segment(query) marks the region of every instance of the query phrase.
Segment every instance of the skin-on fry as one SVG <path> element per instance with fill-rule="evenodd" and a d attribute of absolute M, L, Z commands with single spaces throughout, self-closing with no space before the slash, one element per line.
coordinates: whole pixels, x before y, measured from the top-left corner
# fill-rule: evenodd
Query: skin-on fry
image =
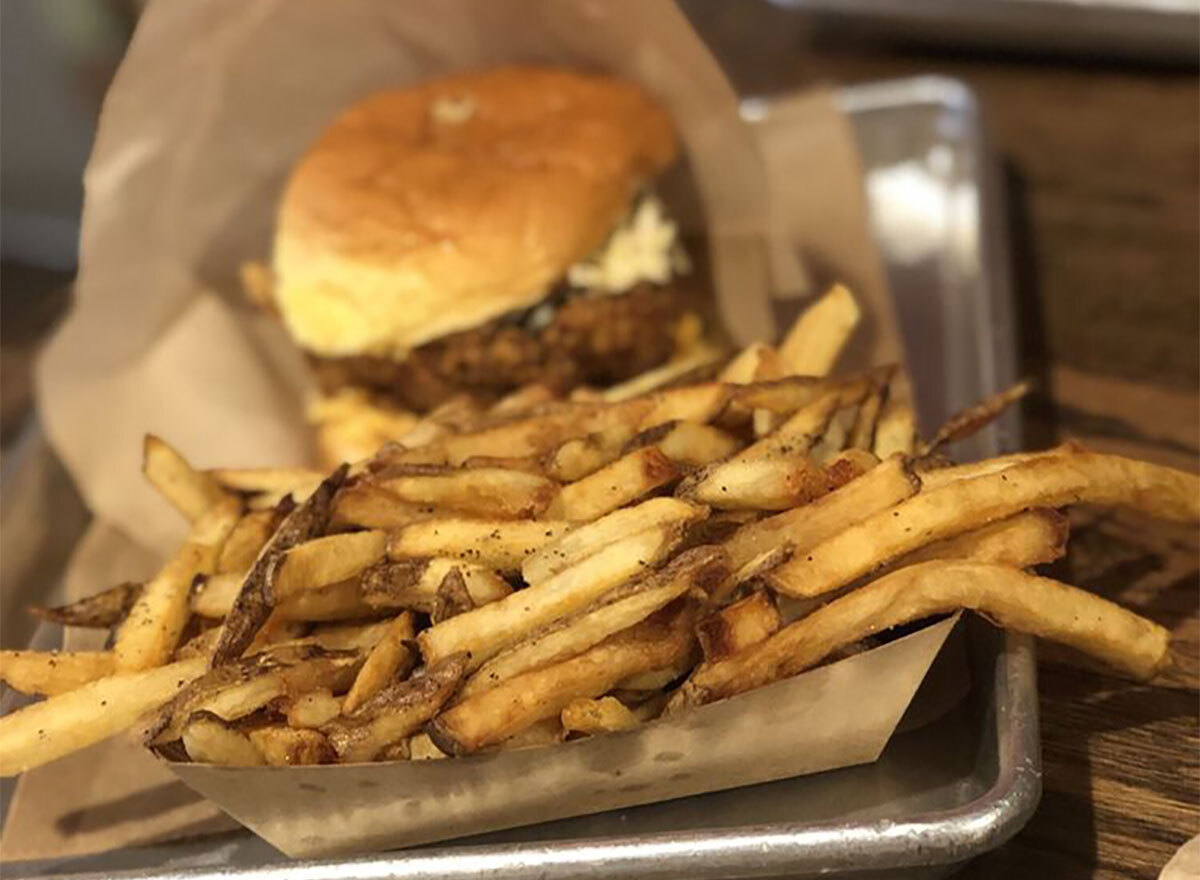
<path fill-rule="evenodd" d="M 524 672 L 560 661 L 588 649 L 613 634 L 633 626 L 693 588 L 706 592 L 729 574 L 726 554 L 717 547 L 701 547 L 683 553 L 662 570 L 614 590 L 574 617 L 553 625 L 494 657 L 480 668 L 464 685 L 461 694 L 465 698 L 481 693 Z"/>
<path fill-rule="evenodd" d="M 475 606 L 468 591 L 462 571 L 458 568 L 452 568 L 443 579 L 436 592 L 430 616 L 430 622 L 434 625 L 471 610 Z"/>
<path fill-rule="evenodd" d="M 473 456 L 464 460 L 461 467 L 465 469 L 502 469 L 512 471 L 517 471 L 540 476 L 545 476 L 539 456 L 529 456 L 520 458 L 488 456 Z"/>
<path fill-rule="evenodd" d="M 215 567 L 215 572 L 219 574 L 232 573 L 242 575 L 249 570 L 283 518 L 283 514 L 275 508 L 270 510 L 251 511 L 242 516 L 223 545 Z"/>
<path fill-rule="evenodd" d="M 516 734 L 493 747 L 494 750 L 505 751 L 517 749 L 534 748 L 556 745 L 564 740 L 566 734 L 558 717 L 550 717 L 542 720 L 525 728 Z"/>
<path fill-rule="evenodd" d="M 210 573 L 215 565 L 222 545 L 240 517 L 241 505 L 238 499 L 228 496 L 212 506 L 196 521 L 188 540 L 177 553 L 144 588 L 117 633 L 113 648 L 117 670 L 127 672 L 152 668 L 166 663 L 177 646 L 189 615 L 189 596 L 192 583 L 197 576 Z"/>
<path fill-rule="evenodd" d="M 873 513 L 890 508 L 917 493 L 920 484 L 903 458 L 895 457 L 878 465 L 862 475 L 809 504 L 741 527 L 725 544 L 734 566 L 739 568 L 786 542 L 796 552 L 805 551 Z"/>
<path fill-rule="evenodd" d="M 384 557 L 388 540 L 388 533 L 381 531 L 363 531 L 324 536 L 301 543 L 284 552 L 275 573 L 273 588 L 276 601 L 280 602 L 290 595 L 335 583 L 354 577 Z"/>
<path fill-rule="evenodd" d="M 713 382 L 668 389 L 651 395 L 653 406 L 638 424 L 638 431 L 646 430 L 669 421 L 686 421 L 705 423 L 713 420 L 726 408 L 733 396 L 733 389 L 726 384 Z"/>
<path fill-rule="evenodd" d="M 847 442 L 847 447 L 872 451 L 874 447 L 874 440 L 877 424 L 881 412 L 886 386 L 881 386 L 872 390 L 863 400 L 857 412 L 855 421 L 848 435 Z"/>
<path fill-rule="evenodd" d="M 413 736 L 409 742 L 409 759 L 414 761 L 423 760 L 434 760 L 449 757 L 434 745 L 428 734 L 421 733 Z"/>
<path fill-rule="evenodd" d="M 299 766 L 332 763 L 336 756 L 325 735 L 317 730 L 278 725 L 272 725 L 251 730 L 248 735 L 250 742 L 260 754 L 265 763 L 274 766 Z"/>
<path fill-rule="evenodd" d="M 872 454 L 859 450 L 850 450 L 824 466 L 802 453 L 784 453 L 746 458 L 739 456 L 700 471 L 679 486 L 678 493 L 683 497 L 721 509 L 784 510 L 805 504 L 847 483 L 874 467 L 877 462 Z"/>
<path fill-rule="evenodd" d="M 927 454 L 934 452 L 940 448 L 974 434 L 997 418 L 1010 406 L 1028 394 L 1032 389 L 1032 382 L 1025 380 L 989 397 L 974 405 L 951 416 L 939 430 L 923 452 Z"/>
<path fill-rule="evenodd" d="M 346 763 L 372 760 L 387 746 L 411 735 L 437 714 L 457 689 L 465 670 L 466 658 L 461 654 L 451 656 L 419 671 L 406 681 L 395 682 L 375 695 L 352 715 L 333 720 L 323 731 L 342 762 Z"/>
<path fill-rule="evenodd" d="M 452 618 L 421 632 L 417 639 L 427 664 L 460 652 L 468 654 L 468 671 L 472 671 L 504 649 L 518 642 L 528 633 L 585 607 L 619 584 L 631 579 L 663 558 L 679 543 L 681 529 L 676 526 L 660 526 L 615 542 L 555 576 L 490 604 Z"/>
<path fill-rule="evenodd" d="M 701 665 L 672 701 L 672 708 L 713 702 L 796 674 L 821 662 L 839 648 L 902 623 L 963 608 L 975 610 L 1000 626 L 1070 645 L 1140 679 L 1152 676 L 1168 659 L 1169 631 L 1089 592 L 1008 567 L 965 561 L 932 561 L 901 569 L 832 601 L 750 649 L 716 663 Z"/>
<path fill-rule="evenodd" d="M 412 650 L 405 644 L 414 637 L 414 621 L 411 612 L 404 612 L 394 619 L 383 636 L 368 655 L 343 703 L 342 711 L 349 716 L 385 686 L 394 677 L 402 677 L 412 668 L 415 659 Z"/>
<path fill-rule="evenodd" d="M 548 543 L 527 558 L 520 570 L 527 583 L 538 584 L 576 564 L 614 542 L 659 526 L 672 525 L 687 526 L 704 518 L 707 512 L 703 507 L 669 497 L 651 498 L 637 505 L 617 510 L 560 537 Z"/>
<path fill-rule="evenodd" d="M 701 621 L 697 628 L 697 635 L 706 661 L 716 661 L 736 654 L 768 638 L 782 627 L 782 618 L 772 596 L 766 590 L 760 590 L 710 615 Z"/>
<path fill-rule="evenodd" d="M 289 727 L 299 729 L 318 728 L 333 720 L 341 713 L 342 700 L 337 697 L 327 688 L 319 688 L 298 696 L 289 704 L 285 712 L 286 721 Z"/>
<path fill-rule="evenodd" d="M 142 584 L 127 581 L 92 596 L 58 607 L 31 606 L 29 610 L 31 614 L 43 620 L 65 625 L 94 628 L 107 628 L 118 625 L 126 616 L 141 592 Z"/>
<path fill-rule="evenodd" d="M 817 596 L 839 588 L 879 566 L 936 541 L 980 527 L 1032 507 L 1052 507 L 1080 503 L 1131 507 L 1162 518 L 1184 522 L 1200 522 L 1200 478 L 1180 471 L 1110 455 L 1077 453 L 1030 460 L 974 479 L 953 482 L 935 490 L 916 495 L 892 509 L 876 513 L 814 547 L 767 575 L 769 584 L 780 592 L 799 597 Z"/>
<path fill-rule="evenodd" d="M 296 594 L 279 603 L 275 610 L 276 615 L 286 620 L 311 621 L 342 621 L 381 616 L 382 612 L 363 601 L 359 582 L 353 579 Z"/>
<path fill-rule="evenodd" d="M 212 666 L 216 667 L 237 658 L 243 653 L 271 612 L 275 604 L 273 580 L 283 554 L 296 545 L 320 536 L 328 525 L 334 495 L 346 478 L 349 466 L 343 465 L 326 478 L 305 502 L 286 516 L 249 571 L 227 616 L 212 657 Z"/>
<path fill-rule="evenodd" d="M 639 720 L 634 713 L 614 697 L 606 696 L 598 699 L 583 698 L 573 700 L 561 711 L 561 722 L 566 731 L 591 735 L 633 729 L 639 725 Z"/>
<path fill-rule="evenodd" d="M 786 368 L 775 348 L 764 343 L 753 343 L 745 348 L 729 361 L 718 376 L 720 382 L 732 384 L 746 384 L 753 381 L 780 378 L 786 374 Z"/>
<path fill-rule="evenodd" d="M 231 728 L 218 718 L 207 713 L 199 713 L 188 722 L 182 733 L 181 739 L 188 756 L 193 762 L 227 766 L 258 766 L 264 763 L 263 755 L 245 734 Z"/>
<path fill-rule="evenodd" d="M 573 699 L 598 697 L 606 693 L 622 680 L 642 672 L 669 665 L 691 651 L 694 639 L 691 629 L 693 612 L 687 600 L 680 600 L 633 628 L 617 634 L 573 658 L 517 676 L 486 692 L 460 702 L 436 718 L 426 729 L 438 748 L 450 755 L 467 754 L 508 739 L 536 722 L 557 716 Z"/>
<path fill-rule="evenodd" d="M 625 400 L 645 394 L 672 383 L 703 367 L 713 364 L 721 358 L 722 351 L 716 347 L 705 345 L 697 346 L 685 356 L 671 360 L 658 367 L 653 368 L 619 384 L 610 387 L 601 392 L 601 398 L 606 401 L 614 402 Z"/>
<path fill-rule="evenodd" d="M 895 388 L 893 387 L 892 394 L 883 405 L 876 424 L 872 450 L 882 460 L 896 454 L 911 455 L 916 449 L 918 436 L 915 413 L 910 402 L 894 398 Z"/>
<path fill-rule="evenodd" d="M 558 493 L 558 483 L 538 475 L 496 468 L 448 469 L 426 474 L 416 473 L 389 477 L 381 480 L 381 486 L 405 501 L 421 504 L 431 504 L 473 515 L 505 519 L 528 518 L 544 511 Z"/>
<path fill-rule="evenodd" d="M 165 498 L 191 521 L 195 522 L 212 506 L 230 496 L 213 477 L 193 468 L 177 451 L 159 437 L 147 434 L 144 439 L 143 454 L 143 475 Z"/>
<path fill-rule="evenodd" d="M 861 312 L 853 296 L 846 287 L 837 283 L 799 317 L 779 347 L 779 354 L 792 372 L 799 375 L 820 376 L 828 374 L 861 319 Z"/>
<path fill-rule="evenodd" d="M 898 560 L 897 567 L 935 559 L 964 559 L 1021 568 L 1052 562 L 1065 554 L 1069 530 L 1069 521 L 1066 515 L 1054 509 L 1039 508 L 1023 512 L 980 528 L 926 546 Z"/>
<path fill-rule="evenodd" d="M 405 502 L 379 485 L 367 481 L 341 488 L 335 499 L 331 522 L 334 528 L 396 529 L 411 523 L 434 517 L 434 507 Z"/>
<path fill-rule="evenodd" d="M 133 725 L 139 717 L 171 699 L 179 689 L 204 671 L 204 658 L 193 658 L 146 671 L 113 675 L 91 682 L 67 693 L 51 697 L 0 718 L 0 776 L 15 775 L 107 738 Z"/>
<path fill-rule="evenodd" d="M 563 487 L 545 512 L 546 519 L 572 521 L 590 521 L 627 504 L 680 476 L 680 469 L 655 447 L 645 447 L 625 455 L 587 477 Z"/>
<path fill-rule="evenodd" d="M 532 383 L 516 389 L 500 399 L 489 408 L 488 414 L 493 417 L 512 417 L 524 415 L 540 405 L 548 403 L 556 399 L 556 393 L 546 385 L 539 383 Z"/>
<path fill-rule="evenodd" d="M 442 558 L 408 559 L 382 563 L 365 572 L 362 579 L 362 599 L 376 609 L 399 609 L 406 608 L 427 613 L 433 612 L 439 590 L 450 572 L 458 572 L 462 579 L 472 607 L 485 605 L 513 593 L 508 582 L 491 570 L 475 564 L 455 559 Z"/>
<path fill-rule="evenodd" d="M 393 534 L 388 547 L 388 556 L 394 560 L 431 557 L 456 557 L 505 573 L 519 572 L 526 557 L 575 528 L 575 524 L 545 520 L 535 521 L 476 520 L 452 518 L 439 518 L 406 526 Z"/>
<path fill-rule="evenodd" d="M 218 484 L 228 490 L 249 494 L 269 492 L 290 492 L 299 488 L 318 483 L 323 479 L 323 473 L 305 468 L 251 468 L 247 469 L 217 468 L 207 472 Z"/>
<path fill-rule="evenodd" d="M 599 434 L 591 434 L 585 437 L 579 437 L 566 440 L 546 455 L 542 463 L 542 467 L 547 476 L 565 483 L 572 483 L 594 473 L 617 459 L 621 452 L 621 444 L 609 442 Z"/>
<path fill-rule="evenodd" d="M 735 453 L 742 444 L 736 438 L 714 426 L 692 422 L 674 421 L 665 423 L 633 437 L 622 451 L 627 452 L 643 447 L 653 445 L 669 459 L 675 463 L 690 467 L 702 466 L 725 458 Z"/>
<path fill-rule="evenodd" d="M 112 674 L 115 670 L 115 658 L 111 652 L 26 651 L 0 651 L 0 680 L 22 693 L 52 696 L 70 691 L 84 684 Z"/>

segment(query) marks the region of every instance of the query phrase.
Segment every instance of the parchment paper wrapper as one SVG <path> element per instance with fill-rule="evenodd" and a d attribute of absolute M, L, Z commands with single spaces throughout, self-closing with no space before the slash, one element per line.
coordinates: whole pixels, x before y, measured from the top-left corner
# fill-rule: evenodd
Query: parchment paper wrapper
<path fill-rule="evenodd" d="M 744 126 L 728 84 L 675 5 L 658 0 L 451 0 L 427 3 L 392 0 L 209 0 L 187 3 L 151 2 L 107 98 L 88 171 L 75 308 L 43 355 L 38 374 L 39 401 L 47 434 L 101 524 L 72 568 L 81 594 L 110 584 L 85 574 L 110 571 L 114 580 L 137 575 L 183 535 L 183 523 L 140 478 L 141 436 L 158 432 L 200 466 L 284 465 L 310 461 L 311 450 L 301 411 L 307 380 L 302 363 L 277 326 L 243 308 L 235 278 L 242 261 L 267 258 L 277 200 L 290 165 L 339 109 L 373 91 L 460 69 L 516 61 L 567 63 L 638 79 L 669 108 L 680 128 L 695 192 L 665 187 L 682 223 L 707 230 L 720 313 L 738 343 L 774 335 L 773 318 L 789 318 L 808 289 L 805 259 L 820 269 L 820 277 L 851 280 L 868 318 L 851 359 L 854 365 L 898 359 L 900 346 L 878 255 L 869 237 L 861 174 L 852 134 L 825 91 L 787 97 L 757 126 Z M 437 837 L 652 800 L 873 760 L 890 735 L 945 634 L 938 627 L 783 684 L 787 697 L 760 695 L 700 712 L 677 731 L 664 726 L 542 754 L 515 753 L 400 768 L 229 771 L 177 768 L 186 781 L 293 854 L 431 840 L 434 814 L 426 802 L 383 827 L 367 807 L 413 785 L 456 791 Z M 167 771 L 121 739 L 25 776 L 12 806 L 2 845 L 6 859 L 88 852 L 209 829 L 219 815 L 210 805 L 184 795 Z M 321 809 L 297 815 L 295 792 L 308 777 L 319 778 Z M 513 783 L 534 769 L 564 797 L 517 800 L 542 787 Z M 380 773 L 399 774 L 386 788 L 367 790 Z M 782 732 L 765 752 L 758 739 L 772 727 Z M 680 735 L 690 742 L 681 759 L 655 757 L 679 751 Z"/>

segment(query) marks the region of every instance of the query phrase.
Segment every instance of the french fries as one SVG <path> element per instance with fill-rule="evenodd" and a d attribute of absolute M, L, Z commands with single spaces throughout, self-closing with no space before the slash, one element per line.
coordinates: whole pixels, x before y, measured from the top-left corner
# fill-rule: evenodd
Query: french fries
<path fill-rule="evenodd" d="M 834 600 L 742 653 L 700 666 L 672 701 L 672 708 L 707 703 L 762 686 L 810 668 L 839 648 L 873 633 L 930 615 L 969 607 L 1002 626 L 1072 646 L 1137 678 L 1148 678 L 1168 660 L 1169 631 L 1093 594 L 1009 567 L 957 560 L 927 562 L 904 568 Z"/>
<path fill-rule="evenodd" d="M 31 614 L 43 620 L 65 625 L 94 628 L 109 628 L 117 625 L 124 619 L 142 591 L 142 584 L 127 581 L 92 596 L 59 607 L 32 606 L 29 610 Z"/>
<path fill-rule="evenodd" d="M 196 470 L 159 439 L 146 440 L 145 474 L 191 522 L 190 537 L 149 584 L 126 584 L 37 615 L 70 626 L 117 627 L 111 652 L 0 652 L 0 680 L 47 699 L 0 720 L 0 773 L 11 774 L 45 763 L 142 721 L 143 741 L 164 758 L 236 767 L 431 759 L 555 744 L 573 736 L 629 730 L 685 707 L 730 697 L 844 656 L 867 637 L 930 616 L 968 608 L 1001 625 L 1070 644 L 1138 678 L 1153 674 L 1167 661 L 1167 631 L 1085 592 L 1021 571 L 1063 556 L 1069 531 L 1060 507 L 1083 503 L 1130 507 L 1172 521 L 1200 523 L 1200 478 L 1071 445 L 955 465 L 938 450 L 985 425 L 1027 390 L 1019 385 L 951 418 L 928 445 L 920 442 L 905 377 L 890 365 L 843 377 L 827 376 L 860 316 L 848 292 L 837 286 L 806 311 L 779 349 L 753 344 L 699 383 L 677 375 L 678 363 L 617 388 L 557 397 L 546 387 L 530 385 L 495 404 L 458 396 L 423 418 L 392 412 L 341 439 L 393 438 L 327 477 L 301 468 Z M 335 403 L 347 410 L 374 407 L 366 396 Z"/>
<path fill-rule="evenodd" d="M 779 347 L 779 355 L 793 373 L 805 376 L 822 376 L 830 372 L 843 348 L 861 319 L 861 311 L 849 290 L 840 284 L 834 286 L 804 312 Z"/>
<path fill-rule="evenodd" d="M 143 450 L 143 473 L 147 480 L 190 521 L 195 522 L 212 506 L 226 499 L 228 494 L 214 478 L 193 468 L 181 455 L 164 441 L 153 435 L 146 435 Z"/>
<path fill-rule="evenodd" d="M 613 636 L 575 657 L 516 676 L 487 691 L 459 702 L 436 717 L 426 730 L 439 750 L 451 755 L 464 755 L 506 740 L 539 721 L 557 716 L 575 699 L 599 697 L 623 680 L 639 673 L 669 665 L 692 649 L 694 638 L 691 627 L 694 609 L 684 600 L 659 612 L 631 629 Z"/>
<path fill-rule="evenodd" d="M 519 572 L 525 559 L 542 547 L 575 528 L 571 522 L 535 521 L 476 520 L 463 518 L 445 517 L 412 524 L 392 534 L 388 547 L 388 557 L 394 560 L 451 557 L 465 560 L 505 573 Z"/>
<path fill-rule="evenodd" d="M 563 486 L 545 512 L 546 519 L 575 522 L 592 520 L 638 499 L 655 489 L 678 478 L 682 474 L 677 466 L 656 447 L 648 446 L 631 452 L 579 481 Z"/>
<path fill-rule="evenodd" d="M 0 681 L 23 693 L 51 696 L 68 692 L 90 682 L 112 674 L 115 670 L 115 658 L 112 652 L 0 651 Z"/>
<path fill-rule="evenodd" d="M 415 465 L 410 473 L 390 477 L 381 482 L 382 487 L 404 501 L 420 504 L 437 505 L 466 514 L 507 519 L 527 518 L 543 512 L 558 494 L 558 484 L 544 477 L 529 473 L 498 468 L 452 469 L 433 468 L 426 472 Z"/>
<path fill-rule="evenodd" d="M 1184 522 L 1200 522 L 1200 477 L 1115 456 L 1081 452 L 1068 455 L 1052 454 L 971 479 L 952 482 L 932 491 L 920 493 L 890 510 L 880 511 L 814 547 L 768 575 L 771 586 L 784 594 L 800 597 L 817 596 L 845 585 L 874 568 L 935 541 L 986 525 L 1031 507 L 1051 507 L 1082 503 L 1131 507 L 1161 518 Z"/>
<path fill-rule="evenodd" d="M 347 715 L 352 714 L 370 698 L 376 694 L 396 675 L 403 676 L 414 663 L 413 653 L 406 644 L 414 637 L 414 621 L 411 613 L 405 612 L 394 618 L 387 630 L 368 655 L 342 705 L 342 711 Z"/>
<path fill-rule="evenodd" d="M 91 745 L 130 727 L 143 715 L 170 700 L 178 690 L 205 670 L 205 658 L 193 658 L 142 671 L 108 676 L 18 710 L 0 719 L 0 776 L 11 776 Z"/>
<path fill-rule="evenodd" d="M 520 640 L 522 633 L 532 631 L 583 608 L 614 587 L 634 577 L 667 556 L 681 539 L 680 527 L 669 525 L 653 528 L 617 541 L 546 580 L 492 603 L 437 624 L 421 632 L 417 638 L 426 663 L 431 664 L 455 654 L 466 653 L 466 670 L 472 671 L 504 649 Z"/>

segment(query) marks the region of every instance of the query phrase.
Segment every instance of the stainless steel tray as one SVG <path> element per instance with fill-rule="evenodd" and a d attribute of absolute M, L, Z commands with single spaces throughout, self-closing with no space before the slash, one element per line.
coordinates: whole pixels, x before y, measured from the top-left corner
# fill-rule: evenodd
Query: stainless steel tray
<path fill-rule="evenodd" d="M 1041 790 L 1032 642 L 969 619 L 964 633 L 973 683 L 968 699 L 933 723 L 895 736 L 876 764 L 546 824 L 399 852 L 340 862 L 293 862 L 245 831 L 64 861 L 4 864 L 5 877 L 80 875 L 158 878 L 430 878 L 484 876 L 491 878 L 672 877 L 937 877 L 1015 834 L 1034 810 Z M 996 207 L 975 101 L 963 86 L 947 79 L 921 78 L 847 88 L 837 96 L 855 126 L 867 174 L 872 222 L 887 264 L 914 375 L 921 420 L 926 426 L 1013 379 L 1013 338 Z M 974 440 L 966 455 L 992 455 L 1014 442 L 1018 426 L 1014 415 Z M 749 120 L 770 114 L 770 102 L 751 100 L 744 107 Z"/>

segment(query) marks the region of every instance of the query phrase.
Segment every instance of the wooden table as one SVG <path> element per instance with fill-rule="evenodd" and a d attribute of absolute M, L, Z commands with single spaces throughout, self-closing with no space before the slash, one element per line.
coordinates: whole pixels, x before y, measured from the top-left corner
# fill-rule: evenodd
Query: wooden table
<path fill-rule="evenodd" d="M 1040 446 L 1076 437 L 1096 447 L 1196 470 L 1200 448 L 1200 316 L 1198 244 L 1200 240 L 1200 91 L 1195 70 L 1146 69 L 1095 62 L 1009 57 L 863 44 L 847 31 L 818 30 L 793 15 L 756 3 L 693 3 L 687 8 L 743 93 L 764 93 L 825 80 L 848 83 L 934 72 L 960 78 L 977 92 L 989 135 L 1006 173 L 1023 370 L 1041 382 L 1041 392 L 1026 410 L 1029 443 Z M 1041 650 L 1039 665 L 1044 772 L 1044 795 L 1034 819 L 1013 841 L 973 863 L 961 877 L 1153 878 L 1180 845 L 1200 831 L 1200 620 L 1200 540 L 1195 532 L 1119 516 L 1078 516 L 1071 554 L 1054 574 L 1134 607 L 1174 631 L 1177 667 L 1145 686 L 1092 670 L 1064 651 Z"/>

